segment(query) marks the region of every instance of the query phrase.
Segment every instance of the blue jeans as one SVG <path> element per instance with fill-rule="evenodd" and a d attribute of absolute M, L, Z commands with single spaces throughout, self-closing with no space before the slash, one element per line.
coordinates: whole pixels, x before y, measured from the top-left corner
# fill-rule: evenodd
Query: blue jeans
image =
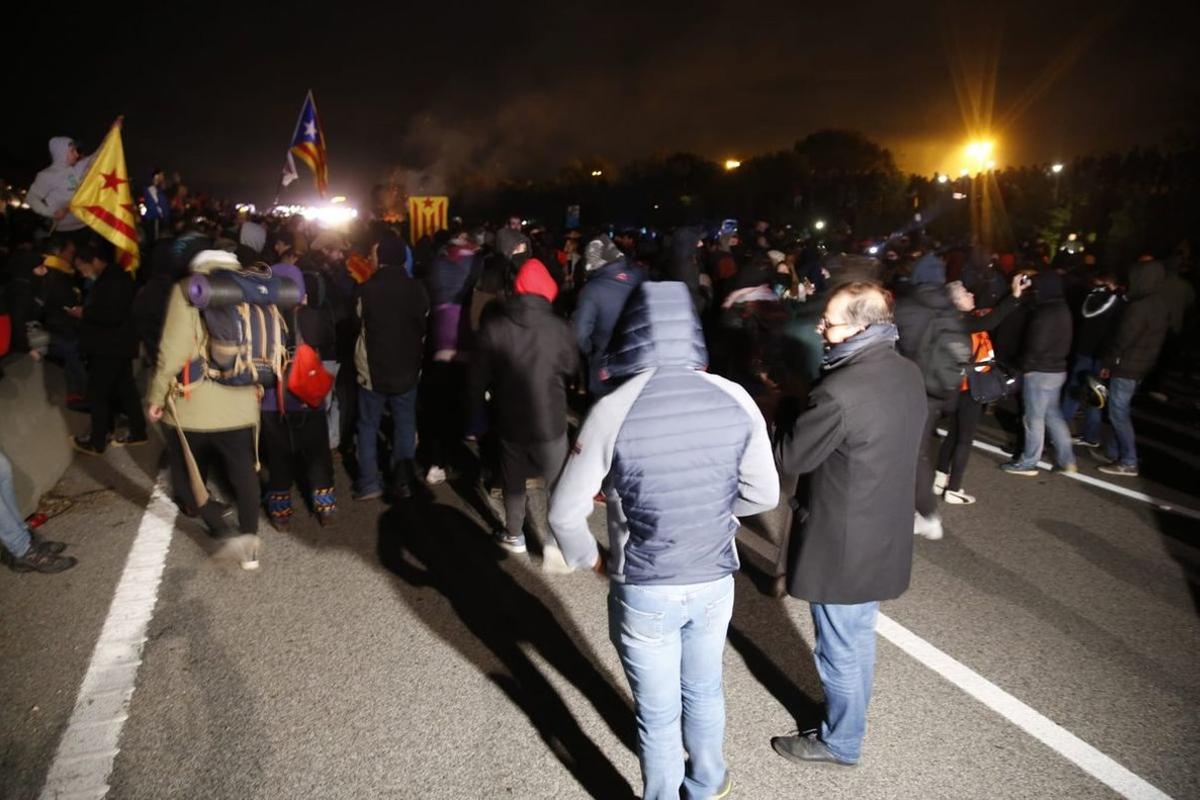
<path fill-rule="evenodd" d="M 875 623 L 879 607 L 878 601 L 846 605 L 811 603 L 811 609 L 816 635 L 815 660 L 826 698 L 826 713 L 820 727 L 820 738 L 838 759 L 853 763 L 859 760 L 866 727 L 866 714 L 872 690 L 875 659 Z"/>
<path fill-rule="evenodd" d="M 1052 441 L 1059 466 L 1063 467 L 1075 464 L 1075 457 L 1072 448 L 1070 431 L 1061 411 L 1061 393 L 1066 380 L 1066 373 L 1028 372 L 1024 374 L 1023 394 L 1024 408 L 1024 451 L 1018 460 L 1018 466 L 1025 468 L 1035 467 L 1041 459 L 1047 429 Z"/>
<path fill-rule="evenodd" d="M 327 418 L 329 445 L 329 450 L 337 450 L 340 445 L 340 409 L 337 392 L 337 378 L 340 368 L 340 363 L 335 360 L 323 360 L 322 365 L 333 378 L 333 387 L 325 401 L 325 411 Z"/>
<path fill-rule="evenodd" d="M 1082 404 L 1084 408 L 1084 423 L 1080 434 L 1084 440 L 1091 443 L 1099 442 L 1102 420 L 1102 413 L 1100 409 L 1085 403 L 1081 399 L 1086 383 L 1086 377 L 1098 373 L 1100 365 L 1094 357 L 1083 355 L 1075 355 L 1062 403 L 1062 414 L 1069 426 Z"/>
<path fill-rule="evenodd" d="M 385 404 L 390 407 L 393 419 L 393 441 L 390 462 L 394 469 L 401 462 L 415 458 L 416 442 L 416 403 L 417 391 L 416 387 L 403 394 L 386 394 L 359 387 L 359 402 L 357 428 L 357 454 L 359 473 L 356 490 L 360 494 L 377 491 L 381 488 L 378 466 L 377 441 Z"/>
<path fill-rule="evenodd" d="M 681 784 L 686 798 L 709 798 L 719 792 L 727 775 L 723 752 L 725 713 L 722 679 L 722 657 L 734 600 L 734 577 L 728 576 L 715 581 L 689 585 L 634 585 L 612 583 L 608 600 L 610 637 L 619 654 L 633 694 L 645 800 L 679 800 Z"/>
<path fill-rule="evenodd" d="M 1109 457 L 1118 460 L 1121 465 L 1135 467 L 1138 463 L 1135 435 L 1131 417 L 1131 403 L 1139 382 L 1135 379 L 1112 377 L 1109 382 L 1108 402 L 1109 420 L 1112 426 L 1114 435 L 1107 444 L 1106 451 Z"/>
<path fill-rule="evenodd" d="M 0 542 L 14 558 L 24 557 L 28 552 L 31 541 L 29 531 L 20 513 L 14 490 L 14 476 L 11 463 L 4 454 L 0 452 Z"/>

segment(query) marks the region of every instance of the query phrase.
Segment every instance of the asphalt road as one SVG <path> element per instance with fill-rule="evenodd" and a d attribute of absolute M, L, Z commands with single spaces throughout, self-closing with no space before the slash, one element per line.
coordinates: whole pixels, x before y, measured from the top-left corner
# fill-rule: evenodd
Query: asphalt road
<path fill-rule="evenodd" d="M 607 635 L 604 581 L 591 574 L 549 575 L 534 557 L 505 556 L 487 540 L 486 506 L 465 482 L 395 505 L 350 502 L 348 480 L 339 468 L 340 521 L 333 529 L 299 515 L 288 534 L 264 529 L 263 569 L 248 574 L 210 559 L 203 534 L 187 519 L 176 524 L 108 794 L 112 798 L 613 798 L 631 795 L 640 785 L 628 688 Z M 965 487 L 980 499 L 973 507 L 945 506 L 946 539 L 918 542 L 912 590 L 882 610 L 895 621 L 1174 798 L 1200 798 L 1200 523 L 1057 475 L 1023 478 L 998 473 L 999 457 L 975 453 Z M 876 687 L 862 765 L 854 769 L 796 767 L 773 754 L 768 738 L 806 725 L 818 715 L 821 692 L 811 658 L 812 628 L 806 604 L 764 594 L 772 544 L 747 530 L 726 657 L 727 751 L 737 797 L 1104 798 L 1120 795 L 887 640 L 879 642 Z M 74 503 L 46 526 L 47 534 L 70 542 L 82 565 L 63 576 L 0 574 L 0 799 L 37 797 L 53 760 L 158 472 L 157 451 L 150 447 L 79 459 L 57 491 Z M 1194 482 L 1178 474 L 1198 443 L 1183 430 L 1147 459 L 1174 458 L 1170 480 L 1141 479 L 1129 485 L 1200 509 Z M 596 510 L 592 529 L 603 531 L 603 510 Z"/>

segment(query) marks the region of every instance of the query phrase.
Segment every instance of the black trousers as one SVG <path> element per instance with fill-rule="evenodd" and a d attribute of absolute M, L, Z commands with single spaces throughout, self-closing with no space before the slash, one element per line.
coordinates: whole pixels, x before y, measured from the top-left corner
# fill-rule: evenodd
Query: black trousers
<path fill-rule="evenodd" d="M 932 439 L 937 424 L 943 415 L 953 413 L 957 398 L 952 396 L 948 398 L 939 398 L 927 397 L 928 414 L 924 428 L 917 470 L 915 492 L 915 507 L 918 512 L 927 517 L 937 512 L 937 501 L 933 491 L 934 466 L 933 449 L 935 445 Z"/>
<path fill-rule="evenodd" d="M 332 459 L 329 447 L 328 423 L 325 411 L 321 410 L 289 411 L 283 416 L 274 411 L 264 411 L 261 418 L 260 441 L 260 458 L 268 473 L 266 483 L 267 491 L 280 492 L 290 490 L 299 472 L 305 482 L 303 488 L 309 491 L 332 487 L 334 483 Z"/>
<path fill-rule="evenodd" d="M 975 434 L 985 406 L 974 400 L 968 391 L 961 391 L 958 395 L 955 413 L 947 423 L 948 434 L 941 444 L 938 460 L 938 470 L 949 475 L 947 488 L 956 491 L 961 489 L 966 466 L 969 460 Z"/>
<path fill-rule="evenodd" d="M 139 394 L 132 374 L 132 360 L 128 358 L 101 356 L 91 356 L 89 360 L 86 396 L 91 408 L 91 445 L 99 450 L 105 449 L 108 433 L 112 430 L 114 410 L 118 410 L 128 418 L 130 437 L 136 439 L 145 438 L 146 426 Z"/>
<path fill-rule="evenodd" d="M 521 535 L 526 517 L 527 503 L 534 518 L 534 525 L 540 531 L 548 530 L 548 522 L 545 518 L 548 512 L 548 495 L 552 492 L 565 463 L 567 452 L 567 439 L 565 435 L 555 440 L 537 443 L 517 443 L 500 440 L 500 468 L 502 479 L 506 518 L 506 531 L 515 537 Z M 527 481 L 538 478 L 544 479 L 544 484 L 536 488 L 527 487 Z"/>
<path fill-rule="evenodd" d="M 435 362 L 428 365 L 423 375 L 419 391 L 418 424 L 425 431 L 426 453 L 430 465 L 444 467 L 456 461 L 464 432 L 465 411 L 464 398 L 466 387 L 466 366 L 458 362 Z"/>
<path fill-rule="evenodd" d="M 259 480 L 255 468 L 253 427 L 232 430 L 206 432 L 192 431 L 184 432 L 202 478 L 207 481 L 212 466 L 219 461 L 234 492 L 240 533 L 256 533 L 258 528 L 259 498 Z M 182 446 L 175 427 L 163 424 L 163 431 L 175 495 L 188 509 L 199 513 L 215 536 L 226 532 L 220 508 L 212 498 L 205 507 L 198 507 L 192 491 Z"/>

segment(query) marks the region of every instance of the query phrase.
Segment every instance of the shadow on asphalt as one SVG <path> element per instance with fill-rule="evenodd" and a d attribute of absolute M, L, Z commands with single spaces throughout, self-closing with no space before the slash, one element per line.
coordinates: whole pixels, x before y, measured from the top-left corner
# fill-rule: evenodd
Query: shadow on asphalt
<path fill-rule="evenodd" d="M 586 734 L 556 691 L 521 645 L 531 647 L 589 700 L 617 737 L 631 750 L 635 749 L 635 723 L 629 703 L 580 643 L 584 641 L 550 591 L 535 594 L 502 566 L 504 556 L 485 539 L 478 524 L 457 509 L 418 498 L 398 502 L 380 517 L 378 552 L 382 564 L 402 581 L 398 593 L 427 627 L 490 678 L 530 720 L 548 747 L 588 793 L 597 798 L 622 798 L 634 795 L 628 782 L 595 743 Z M 430 589 L 449 602 L 453 615 L 426 601 Z M 481 787 L 483 797 L 502 793 L 501 787 Z M 472 637 L 463 636 L 463 626 Z"/>
<path fill-rule="evenodd" d="M 1082 527 L 1070 522 L 1050 519 L 1038 519 L 1036 525 L 1075 550 L 1079 556 L 1095 565 L 1117 580 L 1132 587 L 1155 595 L 1170 605 L 1180 605 L 1181 594 L 1178 590 L 1180 576 L 1172 570 L 1150 560 L 1136 557 Z M 1156 517 L 1166 550 L 1179 565 L 1183 572 L 1183 580 L 1189 592 L 1194 610 L 1200 613 L 1200 563 L 1196 560 L 1200 551 L 1182 544 L 1172 532 L 1176 527 L 1181 535 L 1188 521 L 1178 515 L 1157 511 Z"/>
<path fill-rule="evenodd" d="M 1194 694 L 1194 680 L 1185 680 L 1149 656 L 1126 643 L 1120 636 L 1109 631 L 1086 617 L 1044 587 L 1038 585 L 1020 574 L 978 554 L 954 535 L 947 535 L 937 546 L 923 549 L 921 556 L 935 566 L 957 576 L 964 583 L 979 592 L 1001 598 L 1005 604 L 1025 611 L 1063 633 L 1063 639 L 1093 652 L 1096 657 L 1119 665 L 1153 683 L 1163 692 L 1189 702 Z"/>

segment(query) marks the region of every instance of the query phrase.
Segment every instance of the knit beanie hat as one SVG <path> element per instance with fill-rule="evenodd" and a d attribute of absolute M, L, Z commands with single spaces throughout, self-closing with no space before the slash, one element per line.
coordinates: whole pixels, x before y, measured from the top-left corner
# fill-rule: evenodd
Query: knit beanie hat
<path fill-rule="evenodd" d="M 239 239 L 239 243 L 251 249 L 257 253 L 261 253 L 265 247 L 267 236 L 265 228 L 261 225 L 251 221 L 247 221 L 242 224 Z"/>

